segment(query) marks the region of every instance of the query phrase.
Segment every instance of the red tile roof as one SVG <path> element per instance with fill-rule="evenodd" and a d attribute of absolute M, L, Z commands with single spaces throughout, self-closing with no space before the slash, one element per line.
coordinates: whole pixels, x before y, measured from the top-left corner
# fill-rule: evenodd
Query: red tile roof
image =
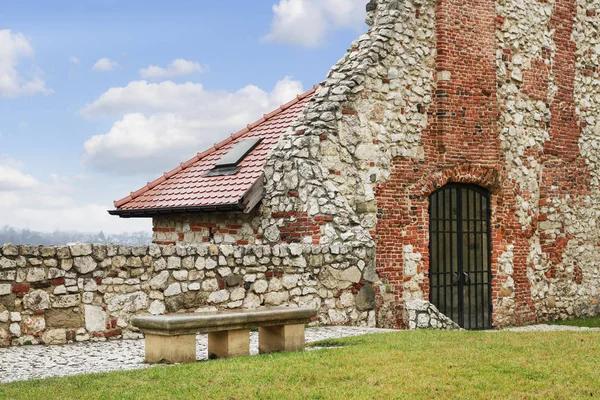
<path fill-rule="evenodd" d="M 116 210 L 109 211 L 112 215 L 129 216 L 147 216 L 161 212 L 219 209 L 239 209 L 243 197 L 257 180 L 262 177 L 264 163 L 269 152 L 279 141 L 281 137 L 302 112 L 305 106 L 316 90 L 316 86 L 269 114 L 207 150 L 203 152 L 169 172 L 126 197 L 114 202 Z M 239 163 L 241 170 L 234 175 L 205 177 L 205 173 L 213 168 L 216 162 L 241 140 L 262 136 L 263 140 Z"/>

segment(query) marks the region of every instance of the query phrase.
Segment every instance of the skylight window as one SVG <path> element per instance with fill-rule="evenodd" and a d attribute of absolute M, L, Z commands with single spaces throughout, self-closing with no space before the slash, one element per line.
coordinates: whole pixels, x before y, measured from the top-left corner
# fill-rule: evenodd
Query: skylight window
<path fill-rule="evenodd" d="M 232 175 L 236 173 L 242 168 L 237 165 L 261 142 L 262 138 L 253 138 L 251 139 L 246 139 L 239 142 L 227 153 L 218 160 L 213 169 L 209 171 L 205 176 L 211 176 Z"/>

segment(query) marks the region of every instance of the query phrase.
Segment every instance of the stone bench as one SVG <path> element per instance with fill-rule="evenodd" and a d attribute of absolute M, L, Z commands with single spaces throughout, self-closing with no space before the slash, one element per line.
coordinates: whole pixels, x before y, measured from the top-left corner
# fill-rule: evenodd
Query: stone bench
<path fill-rule="evenodd" d="M 305 326 L 316 314 L 316 310 L 309 308 L 277 307 L 266 307 L 257 309 L 153 316 L 137 316 L 132 319 L 132 325 L 139 328 L 145 335 L 145 362 L 152 363 L 161 361 L 171 363 L 188 363 L 196 361 L 196 333 L 208 333 L 208 358 L 225 358 L 249 354 L 249 332 L 252 327 L 259 327 L 259 353 L 267 353 L 281 351 L 294 351 L 304 349 L 305 339 Z"/>

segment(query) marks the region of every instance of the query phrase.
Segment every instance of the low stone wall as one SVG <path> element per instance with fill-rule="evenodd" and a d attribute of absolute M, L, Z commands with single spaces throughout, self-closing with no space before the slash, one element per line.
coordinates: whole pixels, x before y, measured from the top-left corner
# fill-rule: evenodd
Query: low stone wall
<path fill-rule="evenodd" d="M 460 326 L 443 314 L 430 302 L 423 300 L 411 300 L 405 304 L 405 311 L 404 320 L 405 324 L 410 330 L 419 329 L 460 330 Z"/>
<path fill-rule="evenodd" d="M 142 337 L 130 323 L 131 317 L 138 314 L 158 314 L 194 311 L 198 309 L 233 309 L 286 304 L 313 307 L 319 310 L 318 323 L 375 326 L 375 294 L 381 289 L 373 284 L 377 279 L 373 263 L 366 261 L 374 259 L 374 250 L 361 244 L 325 245 L 286 244 L 271 246 L 226 245 L 146 246 L 128 247 L 124 246 L 83 244 L 55 247 L 6 245 L 2 247 L 0 254 L 0 346 L 15 344 L 55 344 L 78 341 Z"/>

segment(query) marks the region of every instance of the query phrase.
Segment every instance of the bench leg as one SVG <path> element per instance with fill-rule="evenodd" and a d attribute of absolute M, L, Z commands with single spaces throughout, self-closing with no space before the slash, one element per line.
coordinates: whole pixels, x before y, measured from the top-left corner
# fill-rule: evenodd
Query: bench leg
<path fill-rule="evenodd" d="M 208 333 L 208 355 L 210 359 L 219 358 L 227 358 L 248 355 L 250 354 L 250 329 L 238 329 L 240 330 L 235 330 L 212 332 Z"/>
<path fill-rule="evenodd" d="M 152 363 L 163 362 L 170 363 L 192 363 L 196 361 L 196 335 L 163 336 L 161 335 L 145 334 L 145 363 Z"/>
<path fill-rule="evenodd" d="M 269 326 L 259 327 L 259 351 L 261 354 L 281 351 L 292 351 L 303 350 L 305 346 L 305 328 L 304 324 L 295 324 L 293 325 Z"/>

